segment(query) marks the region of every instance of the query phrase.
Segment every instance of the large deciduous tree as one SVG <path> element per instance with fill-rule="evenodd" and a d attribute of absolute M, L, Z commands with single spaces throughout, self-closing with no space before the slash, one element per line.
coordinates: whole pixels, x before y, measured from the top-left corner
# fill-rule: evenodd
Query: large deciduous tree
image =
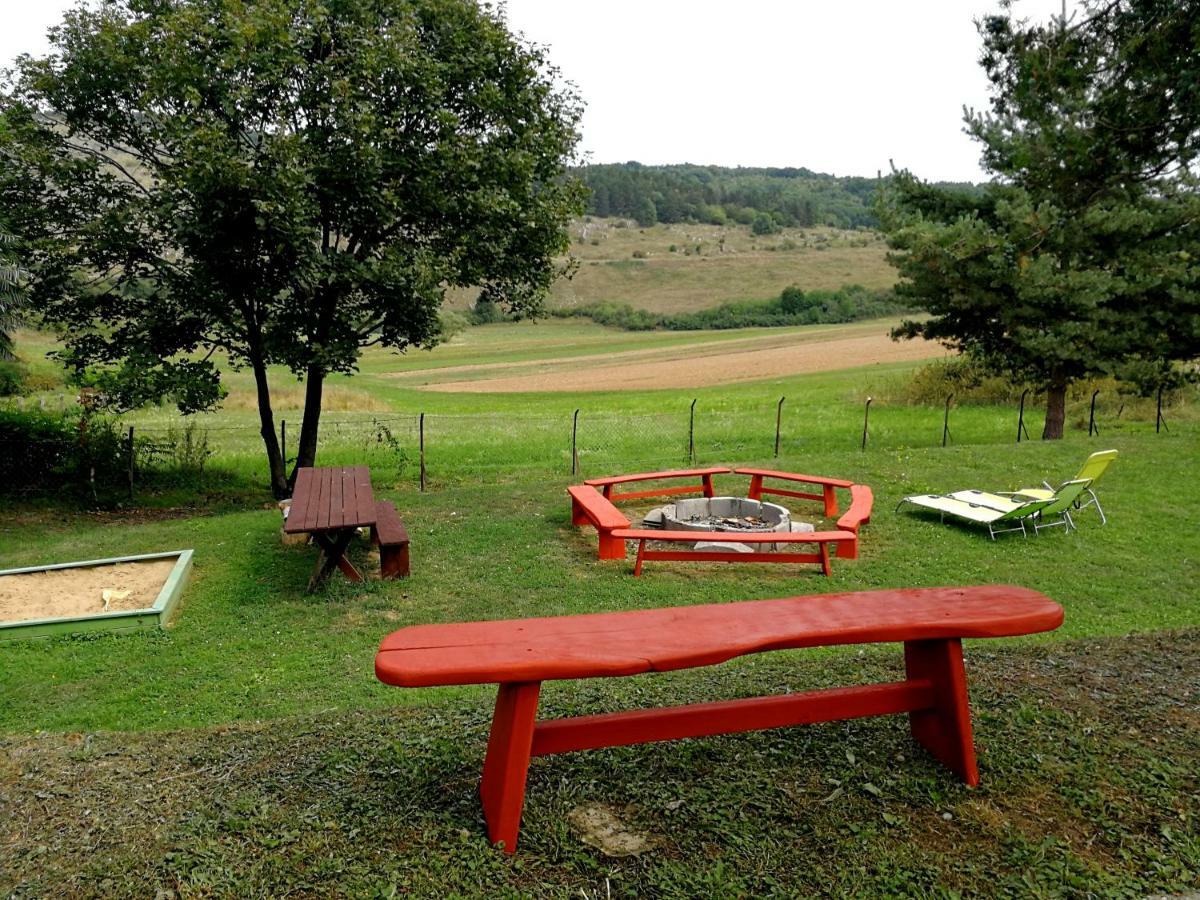
<path fill-rule="evenodd" d="M 448 286 L 468 286 L 520 313 L 533 311 L 560 270 L 568 219 L 582 210 L 582 190 L 566 173 L 577 142 L 580 105 L 538 48 L 513 38 L 499 13 L 468 0 L 107 0 L 79 6 L 51 33 L 53 52 L 44 59 L 21 58 L 0 99 L 0 208 L 29 248 L 30 289 L 41 314 L 64 331 L 67 362 L 101 382 L 109 396 L 126 406 L 169 395 L 186 411 L 207 408 L 220 400 L 218 358 L 253 369 L 272 489 L 285 496 L 289 487 L 271 410 L 268 366 L 282 364 L 305 381 L 306 396 L 297 465 L 312 465 L 316 452 L 323 383 L 330 373 L 352 372 L 363 346 L 378 344 L 400 350 L 437 342 L 439 307 Z"/>
<path fill-rule="evenodd" d="M 983 42 L 982 64 L 993 87 L 989 111 L 966 113 L 966 131 L 983 144 L 983 166 L 996 177 L 979 192 L 945 190 L 923 183 L 907 172 L 895 173 L 881 192 L 878 208 L 902 281 L 899 292 L 933 315 L 903 324 L 894 335 L 936 339 L 976 355 L 1016 377 L 1037 383 L 1048 396 L 1044 438 L 1062 437 L 1067 389 L 1074 380 L 1101 374 L 1152 381 L 1167 377 L 1174 362 L 1200 356 L 1200 186 L 1196 167 L 1200 152 L 1200 4 L 1194 0 L 1085 0 L 1077 17 L 1039 25 L 1013 19 L 1011 3 L 978 23 Z"/>

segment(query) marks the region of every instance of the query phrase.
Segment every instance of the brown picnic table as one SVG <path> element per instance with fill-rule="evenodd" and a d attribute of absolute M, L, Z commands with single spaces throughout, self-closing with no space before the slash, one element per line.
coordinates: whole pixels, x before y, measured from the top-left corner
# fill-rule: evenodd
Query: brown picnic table
<path fill-rule="evenodd" d="M 372 492 L 369 469 L 363 466 L 300 468 L 297 474 L 290 510 L 283 531 L 288 534 L 309 533 L 321 551 L 308 587 L 311 592 L 329 578 L 335 568 L 340 569 L 351 581 L 360 582 L 364 579 L 344 554 L 357 529 L 364 527 L 376 528 L 377 505 Z"/>

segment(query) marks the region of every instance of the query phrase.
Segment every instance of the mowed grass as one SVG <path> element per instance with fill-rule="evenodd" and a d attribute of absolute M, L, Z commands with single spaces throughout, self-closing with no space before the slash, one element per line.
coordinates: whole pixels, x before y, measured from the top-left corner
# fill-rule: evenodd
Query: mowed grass
<path fill-rule="evenodd" d="M 780 234 L 755 236 L 746 225 L 717 226 L 698 224 L 657 225 L 643 229 L 630 222 L 619 228 L 615 219 L 595 219 L 573 223 L 570 255 L 581 263 L 573 278 L 558 281 L 551 291 L 550 306 L 572 306 L 604 301 L 617 302 L 658 313 L 694 311 L 737 300 L 760 300 L 778 296 L 782 289 L 795 283 L 805 290 L 835 290 L 851 283 L 878 290 L 890 287 L 896 282 L 895 270 L 886 263 L 886 245 L 879 234 L 869 231 L 847 231 L 824 227 L 785 230 Z M 474 299 L 470 292 L 456 293 L 451 306 L 465 309 Z"/>
<path fill-rule="evenodd" d="M 413 577 L 353 586 L 338 578 L 317 596 L 304 593 L 314 551 L 280 544 L 278 512 L 265 494 L 256 415 L 239 403 L 201 419 L 217 451 L 201 489 L 141 487 L 136 507 L 87 513 L 65 498 L 6 504 L 0 523 L 0 563 L 3 567 L 194 547 L 195 571 L 170 630 L 0 644 L 0 820 L 6 821 L 0 893 L 100 896 L 556 896 L 1134 895 L 1190 889 L 1200 873 L 1200 700 L 1196 626 L 1200 624 L 1200 539 L 1189 525 L 1200 498 L 1195 469 L 1200 443 L 1193 402 L 1168 409 L 1171 431 L 1155 435 L 1151 408 L 1104 397 L 1101 438 L 1086 438 L 1086 397 L 1073 401 L 1066 441 L 1013 443 L 1016 409 L 988 405 L 953 409 L 951 446 L 941 448 L 942 410 L 892 402 L 912 364 L 868 367 L 731 387 L 573 395 L 431 395 L 396 384 L 390 355 L 368 353 L 358 378 L 334 382 L 371 405 L 357 410 L 344 395 L 325 421 L 321 463 L 369 462 L 378 494 L 396 501 L 412 534 Z M 382 636 L 407 624 L 632 609 L 878 588 L 1008 582 L 1042 590 L 1065 606 L 1065 627 L 1050 635 L 966 645 L 983 787 L 967 791 L 912 743 L 899 717 L 559 756 L 534 763 L 520 854 L 511 860 L 487 847 L 475 790 L 494 692 L 485 686 L 404 691 L 376 683 L 371 660 Z M 688 407 L 694 397 L 696 462 L 769 466 L 849 478 L 873 486 L 877 504 L 858 561 L 836 561 L 831 579 L 810 567 L 653 563 L 635 580 L 630 561 L 597 562 L 594 533 L 570 526 L 565 486 L 585 476 L 680 465 L 687 459 Z M 898 677 L 896 647 L 779 652 L 668 675 L 547 684 L 542 707 L 549 717 L 774 693 Z M 1083 512 L 1078 533 L 1000 538 L 894 509 L 903 495 L 970 487 L 1008 489 L 1070 477 L 1089 451 L 1114 446 L 1122 455 L 1098 488 L 1111 524 Z M 457 360 L 504 362 L 507 339 L 518 357 L 592 352 L 613 333 L 569 323 L 565 331 L 515 325 L 469 331 Z M 570 813 L 596 804 L 651 843 L 641 856 L 613 860 L 581 840 Z M 415 421 L 425 409 L 431 490 L 416 489 Z M 178 427 L 181 419 L 165 408 L 131 417 L 141 431 Z M 570 477 L 570 424 L 578 408 L 581 476 Z M 776 402 L 786 395 L 780 456 L 772 456 Z M 860 449 L 864 397 L 874 395 L 869 447 Z M 375 421 L 389 422 L 403 452 L 379 440 Z M 796 501 L 793 510 L 822 526 L 815 508 Z M 351 553 L 365 569 L 372 565 L 361 541 Z M 726 477 L 718 485 L 737 494 L 745 481 Z M 1028 409 L 1028 427 L 1036 437 L 1042 416 Z"/>
<path fill-rule="evenodd" d="M 1079 533 L 1052 532 L 1027 541 L 1011 534 L 994 543 L 976 531 L 893 510 L 905 494 L 979 486 L 1004 490 L 1070 476 L 1093 445 L 1079 440 L 1050 445 L 952 447 L 862 454 L 822 452 L 758 458 L 725 458 L 725 463 L 763 463 L 842 477 L 873 485 L 877 504 L 859 562 L 839 561 L 827 580 L 810 567 L 651 564 L 643 578 L 630 577 L 631 562 L 596 562 L 594 535 L 569 526 L 565 474 L 518 472 L 496 478 L 455 480 L 426 493 L 377 477 L 378 494 L 395 499 L 413 536 L 413 578 L 355 586 L 336 579 L 327 592 L 312 597 L 302 592 L 314 558 L 311 549 L 281 546 L 278 513 L 264 496 L 263 508 L 204 515 L 194 511 L 127 520 L 120 514 L 8 513 L 0 530 L 0 559 L 13 566 L 195 547 L 195 573 L 178 620 L 169 632 L 5 645 L 0 661 L 0 730 L 161 729 L 211 725 L 316 712 L 454 701 L 485 703 L 485 691 L 473 688 L 406 692 L 383 689 L 371 678 L 371 653 L 382 635 L 405 624 L 575 613 L 885 587 L 1011 582 L 1039 589 L 1062 602 L 1069 612 L 1061 637 L 1110 635 L 1200 624 L 1195 585 L 1200 577 L 1200 540 L 1190 528 L 1162 527 L 1162 522 L 1186 523 L 1198 501 L 1193 474 L 1197 439 L 1193 436 L 1123 436 L 1109 442 L 1123 452 L 1101 489 L 1112 524 L 1101 528 L 1091 512 L 1082 514 Z M 718 487 L 737 494 L 744 479 L 723 478 Z M 821 525 L 815 508 L 795 510 Z"/>
<path fill-rule="evenodd" d="M 524 472 L 454 480 L 422 495 L 407 485 L 378 484 L 403 512 L 413 540 L 413 577 L 403 582 L 334 583 L 317 596 L 303 593 L 314 552 L 281 545 L 274 508 L 93 514 L 10 510 L 0 527 L 0 554 L 6 566 L 194 546 L 196 567 L 175 625 L 167 631 L 24 642 L 0 646 L 0 815 L 9 823 L 0 891 L 37 896 L 53 889 L 81 896 L 178 895 L 668 897 L 1132 894 L 1186 890 L 1200 871 L 1200 749 L 1197 707 L 1200 543 L 1186 524 L 1197 502 L 1195 433 L 1124 434 L 1109 442 L 1123 454 L 1099 487 L 1111 524 L 1083 512 L 1078 533 L 1001 538 L 893 510 L 903 494 L 980 485 L 1004 488 L 1070 475 L 1095 441 L 854 452 L 825 450 L 729 460 L 845 476 L 874 486 L 877 504 L 858 561 L 837 561 L 828 580 L 811 567 L 657 563 L 635 580 L 629 561 L 598 562 L 593 533 L 570 526 L 563 474 Z M 966 646 L 983 786 L 968 791 L 913 743 L 901 718 L 877 719 L 551 757 L 533 764 L 520 853 L 512 860 L 488 848 L 475 792 L 494 689 L 484 686 L 403 690 L 381 686 L 372 676 L 373 653 L 383 635 L 406 624 L 633 609 L 877 588 L 1009 582 L 1042 590 L 1064 605 L 1067 622 L 1054 634 L 1001 641 L 972 641 Z M 573 715 L 896 679 L 900 657 L 894 646 L 773 653 L 680 673 L 546 685 L 541 704 L 545 716 Z M 611 859 L 582 840 L 571 814 L 598 807 L 649 843 L 639 856 Z M 726 477 L 718 486 L 736 492 L 744 483 Z"/>

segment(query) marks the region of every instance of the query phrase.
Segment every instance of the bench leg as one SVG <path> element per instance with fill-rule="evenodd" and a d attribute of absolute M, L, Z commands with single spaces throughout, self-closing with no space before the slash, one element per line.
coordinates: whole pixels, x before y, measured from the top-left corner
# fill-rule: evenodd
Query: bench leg
<path fill-rule="evenodd" d="M 747 495 L 748 499 L 755 500 L 761 500 L 762 494 L 762 484 L 763 480 L 761 475 L 752 475 Z"/>
<path fill-rule="evenodd" d="M 835 519 L 839 514 L 838 502 L 835 488 L 831 485 L 823 485 L 824 514 L 826 518 Z"/>
<path fill-rule="evenodd" d="M 844 530 L 853 530 L 855 534 L 854 541 L 842 541 L 838 542 L 836 556 L 844 559 L 858 559 L 858 545 L 857 528 L 853 529 L 841 529 Z"/>
<path fill-rule="evenodd" d="M 708 498 L 712 498 L 715 494 L 711 473 L 702 476 L 703 490 L 703 495 Z"/>
<path fill-rule="evenodd" d="M 494 844 L 503 844 L 504 853 L 515 853 L 520 824 L 541 682 L 500 684 L 498 692 L 480 787 L 481 799 L 490 841 Z"/>
<path fill-rule="evenodd" d="M 626 559 L 626 545 L 624 539 L 612 537 L 611 532 L 597 530 L 599 543 L 598 554 L 598 559 Z"/>
<path fill-rule="evenodd" d="M 393 579 L 410 576 L 410 568 L 409 543 L 397 545 L 380 546 L 380 574 L 382 579 Z"/>
<path fill-rule="evenodd" d="M 642 569 L 646 542 L 644 539 L 639 541 L 638 551 L 633 574 L 635 577 L 640 576 Z"/>
<path fill-rule="evenodd" d="M 829 543 L 823 542 L 819 544 L 820 557 L 823 573 L 828 578 L 831 574 L 831 564 L 829 548 Z"/>
<path fill-rule="evenodd" d="M 905 642 L 905 663 L 908 680 L 928 679 L 933 685 L 934 703 L 932 708 L 909 712 L 910 726 L 913 737 L 941 762 L 954 772 L 969 786 L 976 786 L 979 782 L 974 746 L 961 641 L 956 639 L 912 641 Z"/>
<path fill-rule="evenodd" d="M 572 511 L 572 524 L 575 526 L 582 526 L 588 524 L 589 520 L 581 504 L 573 497 L 571 497 Z"/>

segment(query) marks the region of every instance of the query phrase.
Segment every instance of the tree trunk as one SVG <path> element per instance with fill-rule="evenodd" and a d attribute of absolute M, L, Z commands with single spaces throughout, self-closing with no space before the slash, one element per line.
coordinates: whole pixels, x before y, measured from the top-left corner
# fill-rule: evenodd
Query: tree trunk
<path fill-rule="evenodd" d="M 1063 439 L 1065 419 L 1065 404 L 1067 385 L 1065 380 L 1051 382 L 1047 390 L 1047 406 L 1045 422 L 1042 436 L 1042 440 L 1054 440 Z"/>
<path fill-rule="evenodd" d="M 280 446 L 274 423 L 265 363 L 260 359 L 253 359 L 252 364 L 256 383 L 258 408 L 260 417 L 261 433 L 267 454 L 270 476 L 270 486 L 273 496 L 278 500 L 286 499 L 291 495 L 286 473 L 286 464 L 282 457 Z"/>
<path fill-rule="evenodd" d="M 309 366 L 306 377 L 304 410 L 295 468 L 291 474 L 291 480 L 294 484 L 297 470 L 302 467 L 312 467 L 316 459 L 319 425 L 322 408 L 323 386 L 325 372 L 317 366 Z"/>

